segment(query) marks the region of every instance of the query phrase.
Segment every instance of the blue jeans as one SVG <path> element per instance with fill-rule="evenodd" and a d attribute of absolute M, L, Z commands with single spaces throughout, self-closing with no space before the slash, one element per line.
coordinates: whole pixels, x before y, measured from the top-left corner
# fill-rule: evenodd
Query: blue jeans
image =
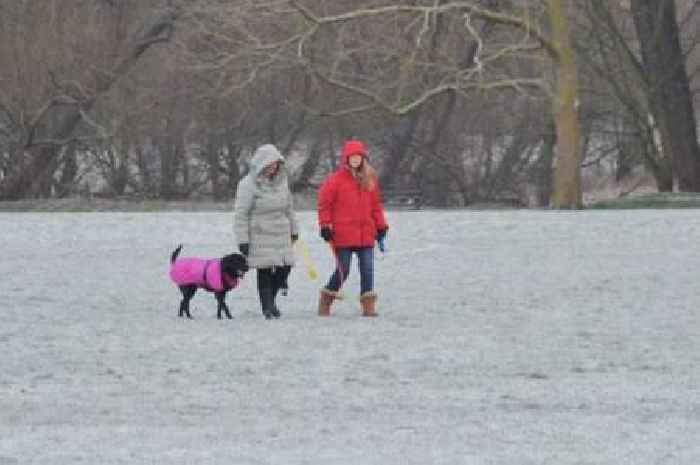
<path fill-rule="evenodd" d="M 330 278 L 326 287 L 329 290 L 337 292 L 348 277 L 353 252 L 358 255 L 359 267 L 362 294 L 373 290 L 373 247 L 341 247 L 335 249 L 337 261 L 337 268 Z"/>

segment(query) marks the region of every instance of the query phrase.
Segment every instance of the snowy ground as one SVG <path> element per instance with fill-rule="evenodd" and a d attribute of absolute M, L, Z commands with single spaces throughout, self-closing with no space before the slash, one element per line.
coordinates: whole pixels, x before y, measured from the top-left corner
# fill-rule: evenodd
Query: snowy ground
<path fill-rule="evenodd" d="M 228 298 L 235 320 L 216 321 L 214 298 L 199 293 L 193 302 L 194 322 L 177 319 L 178 292 L 167 280 L 168 256 L 177 243 L 185 242 L 184 254 L 220 256 L 233 248 L 231 217 L 225 213 L 129 213 L 1 214 L 0 298 L 3 317 L 0 330 L 0 465 L 18 464 L 423 464 L 700 464 L 700 246 L 700 216 L 696 210 L 588 212 L 502 211 L 390 212 L 389 255 L 376 263 L 380 318 L 371 320 L 359 318 L 357 269 L 346 286 L 347 299 L 335 305 L 332 319 L 315 318 L 316 289 L 322 284 L 309 279 L 300 260 L 291 277 L 291 294 L 281 300 L 282 320 L 265 322 L 258 309 L 253 273 Z M 332 264 L 327 248 L 316 236 L 313 211 L 300 213 L 302 233 L 324 280 Z"/>

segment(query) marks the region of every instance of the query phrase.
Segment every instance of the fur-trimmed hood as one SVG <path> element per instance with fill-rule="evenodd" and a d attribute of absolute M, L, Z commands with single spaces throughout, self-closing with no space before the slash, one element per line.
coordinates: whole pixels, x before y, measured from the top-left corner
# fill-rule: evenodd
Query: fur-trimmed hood
<path fill-rule="evenodd" d="M 286 180 L 285 165 L 285 159 L 276 146 L 269 144 L 265 144 L 256 149 L 250 162 L 250 170 L 256 178 L 260 176 L 265 167 L 275 162 L 280 162 L 280 168 L 277 174 L 273 179 L 273 182 L 278 182 L 282 179 Z"/>

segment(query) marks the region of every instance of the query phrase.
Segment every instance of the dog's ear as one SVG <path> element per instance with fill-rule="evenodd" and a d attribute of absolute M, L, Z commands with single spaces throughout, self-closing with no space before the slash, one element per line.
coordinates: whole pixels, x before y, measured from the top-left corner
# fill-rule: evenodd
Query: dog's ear
<path fill-rule="evenodd" d="M 234 277 L 240 274 L 240 272 L 247 272 L 249 268 L 246 257 L 240 254 L 231 254 L 223 257 L 221 266 L 223 271 L 230 275 Z"/>
<path fill-rule="evenodd" d="M 248 261 L 246 256 L 239 253 L 235 253 L 237 254 L 233 254 L 233 259 L 237 266 L 241 268 L 248 269 Z"/>

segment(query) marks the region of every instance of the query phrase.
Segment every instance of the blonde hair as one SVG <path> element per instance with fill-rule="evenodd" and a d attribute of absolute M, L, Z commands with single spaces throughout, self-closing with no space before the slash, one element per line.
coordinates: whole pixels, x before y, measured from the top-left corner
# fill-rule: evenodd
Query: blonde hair
<path fill-rule="evenodd" d="M 350 171 L 354 178 L 357 179 L 363 190 L 370 191 L 374 190 L 378 183 L 377 175 L 376 171 L 369 163 L 366 157 L 363 157 L 362 163 L 358 169 L 354 169 L 349 166 Z"/>

